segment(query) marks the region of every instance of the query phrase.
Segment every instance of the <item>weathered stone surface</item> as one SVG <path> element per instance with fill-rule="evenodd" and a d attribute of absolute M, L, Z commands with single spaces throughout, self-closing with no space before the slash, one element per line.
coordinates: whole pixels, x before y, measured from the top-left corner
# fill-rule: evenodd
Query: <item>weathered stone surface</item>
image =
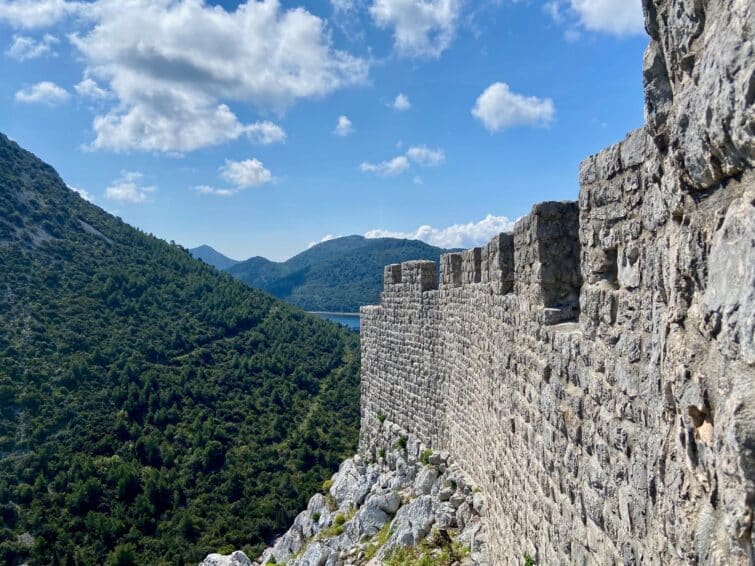
<path fill-rule="evenodd" d="M 433 500 L 431 496 L 425 495 L 417 498 L 401 508 L 392 524 L 393 533 L 384 547 L 384 553 L 397 546 L 416 546 L 428 535 L 435 519 L 433 508 Z"/>
<path fill-rule="evenodd" d="M 362 427 L 359 451 L 369 457 L 387 426 L 404 430 L 435 450 L 447 450 L 482 490 L 476 500 L 440 485 L 437 498 L 455 509 L 454 523 L 465 529 L 479 512 L 490 536 L 490 554 L 495 564 L 517 564 L 527 554 L 543 564 L 755 564 L 752 505 L 755 498 L 755 207 L 754 3 L 740 0 L 643 0 L 651 42 L 644 61 L 647 126 L 581 163 L 579 203 L 542 203 L 516 224 L 513 234 L 495 238 L 488 246 L 441 259 L 441 286 L 418 293 L 406 287 L 385 287 L 380 305 L 362 311 Z M 490 281 L 507 270 L 491 250 L 505 250 L 509 240 L 514 251 L 510 289 L 491 292 Z M 436 506 L 435 521 L 447 523 L 449 508 Z M 414 487 L 423 494 L 421 476 Z"/>
<path fill-rule="evenodd" d="M 669 149 L 682 180 L 692 188 L 708 188 L 753 166 L 755 159 L 755 144 L 753 135 L 755 52 L 753 25 L 755 21 L 755 4 L 746 0 L 644 0 L 647 28 L 652 40 L 645 57 L 645 72 L 646 113 L 649 130 L 662 150 Z"/>
<path fill-rule="evenodd" d="M 440 529 L 453 540 L 469 542 L 469 553 L 463 566 L 488 564 L 486 539 L 479 512 L 481 495 L 462 471 L 452 463 L 447 453 L 438 453 L 434 460 L 437 464 L 422 463 L 421 458 L 407 458 L 410 445 L 420 455 L 426 448 L 416 437 L 387 421 L 379 426 L 367 457 L 357 456 L 345 461 L 332 479 L 331 495 L 339 494 L 338 511 L 323 509 L 326 498 L 319 494 L 311 498 L 307 509 L 298 516 L 291 528 L 263 553 L 260 562 L 268 565 L 274 557 L 277 563 L 295 566 L 335 566 L 340 565 L 359 566 L 367 563 L 366 549 L 373 545 L 372 553 L 376 558 L 368 564 L 378 564 L 399 547 L 423 545 L 432 547 L 433 535 Z M 385 543 L 380 545 L 376 536 L 387 524 L 390 535 Z M 464 524 L 468 525 L 467 529 L 457 521 L 458 507 L 464 507 Z M 441 490 L 451 490 L 445 501 L 440 497 Z M 361 488 L 369 484 L 369 491 L 365 494 Z M 316 513 L 321 515 L 316 522 L 311 517 Z M 384 454 L 373 460 L 371 454 Z M 335 522 L 339 514 L 343 523 Z M 341 490 L 337 485 L 351 487 Z"/>
<path fill-rule="evenodd" d="M 351 504 L 361 505 L 365 497 L 372 487 L 377 478 L 377 473 L 373 470 L 367 471 L 364 463 L 356 459 L 348 459 L 341 466 L 338 473 L 334 475 L 330 492 L 336 500 L 340 508 L 344 503 Z"/>
<path fill-rule="evenodd" d="M 209 554 L 200 564 L 200 566 L 252 566 L 252 561 L 241 551 L 235 551 L 231 555 Z"/>

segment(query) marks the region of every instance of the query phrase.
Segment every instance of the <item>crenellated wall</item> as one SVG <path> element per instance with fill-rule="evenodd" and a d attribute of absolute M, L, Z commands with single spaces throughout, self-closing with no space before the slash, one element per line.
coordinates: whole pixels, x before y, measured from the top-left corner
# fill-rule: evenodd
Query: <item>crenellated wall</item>
<path fill-rule="evenodd" d="M 753 3 L 736 0 L 644 1 L 651 42 L 645 64 L 648 126 L 581 163 L 579 203 L 542 203 L 517 222 L 512 234 L 501 234 L 484 247 L 442 256 L 437 279 L 435 263 L 420 261 L 386 267 L 381 305 L 362 308 L 362 425 L 360 451 L 372 457 L 381 419 L 389 420 L 435 449 L 448 450 L 486 494 L 485 517 L 495 564 L 521 564 L 526 554 L 545 564 L 754 564 L 752 523 L 755 497 L 755 192 L 752 89 L 753 71 L 752 29 L 731 20 L 733 14 L 753 22 Z M 710 108 L 709 136 L 701 142 L 678 124 L 679 116 L 698 117 L 690 99 Z M 722 127 L 729 137 L 716 137 Z"/>

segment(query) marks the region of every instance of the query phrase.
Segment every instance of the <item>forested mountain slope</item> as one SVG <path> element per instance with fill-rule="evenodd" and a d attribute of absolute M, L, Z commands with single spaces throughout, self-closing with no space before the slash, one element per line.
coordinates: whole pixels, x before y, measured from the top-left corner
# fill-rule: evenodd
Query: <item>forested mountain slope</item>
<path fill-rule="evenodd" d="M 69 191 L 53 169 L 0 134 L 0 564 L 196 564 L 208 552 L 245 546 L 251 554 L 273 535 L 284 530 L 321 484 L 356 447 L 358 428 L 358 338 L 350 332 L 306 314 L 191 258 L 188 252 L 132 228 Z"/>
<path fill-rule="evenodd" d="M 273 262 L 261 257 L 255 257 L 229 267 L 227 271 L 250 285 L 268 292 L 293 304 L 312 311 L 357 312 L 362 305 L 378 303 L 383 283 L 383 267 L 388 264 L 417 259 L 438 261 L 441 254 L 448 251 L 417 240 L 386 238 L 367 239 L 361 236 L 349 236 L 323 242 L 281 263 Z"/>

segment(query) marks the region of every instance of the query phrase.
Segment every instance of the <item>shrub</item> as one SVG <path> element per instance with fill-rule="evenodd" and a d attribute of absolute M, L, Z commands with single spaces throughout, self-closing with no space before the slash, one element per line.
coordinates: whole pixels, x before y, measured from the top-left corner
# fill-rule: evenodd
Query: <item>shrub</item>
<path fill-rule="evenodd" d="M 321 516 L 321 513 L 319 512 L 314 512 L 311 517 L 312 521 L 316 523 L 320 520 Z"/>
<path fill-rule="evenodd" d="M 431 449 L 427 449 L 423 451 L 421 456 L 421 460 L 424 465 L 428 465 L 430 462 L 429 460 L 433 453 Z"/>
<path fill-rule="evenodd" d="M 385 448 L 381 448 L 379 451 L 379 456 L 384 459 L 385 459 L 386 455 L 386 450 Z"/>
<path fill-rule="evenodd" d="M 386 416 L 382 413 L 377 416 L 377 417 L 380 422 L 381 423 L 382 423 L 386 420 Z"/>
<path fill-rule="evenodd" d="M 530 555 L 526 554 L 525 553 L 524 560 L 524 566 L 536 566 L 536 562 L 535 561 Z"/>
<path fill-rule="evenodd" d="M 407 437 L 403 436 L 402 435 L 397 442 L 397 447 L 402 450 L 405 450 L 407 446 Z"/>
<path fill-rule="evenodd" d="M 329 493 L 327 493 L 325 497 L 327 506 L 330 511 L 335 511 L 338 507 L 338 505 L 334 497 Z"/>
<path fill-rule="evenodd" d="M 333 484 L 333 480 L 332 479 L 328 479 L 323 482 L 322 487 L 323 492 L 328 493 L 330 490 Z"/>

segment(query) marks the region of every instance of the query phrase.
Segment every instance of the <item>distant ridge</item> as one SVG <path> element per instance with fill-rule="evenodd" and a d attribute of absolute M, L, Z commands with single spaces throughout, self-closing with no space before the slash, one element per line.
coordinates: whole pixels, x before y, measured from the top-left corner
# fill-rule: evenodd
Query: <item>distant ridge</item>
<path fill-rule="evenodd" d="M 226 270 L 240 262 L 228 257 L 208 245 L 202 245 L 189 250 L 192 256 L 203 261 L 205 263 L 221 270 Z"/>
<path fill-rule="evenodd" d="M 336 312 L 358 312 L 360 306 L 378 302 L 382 285 L 383 265 L 418 259 L 438 261 L 441 254 L 449 251 L 420 241 L 391 238 L 369 239 L 356 234 L 319 243 L 284 262 L 273 262 L 261 257 L 256 257 L 237 263 L 226 269 L 229 273 L 253 287 L 259 288 L 306 310 Z"/>

